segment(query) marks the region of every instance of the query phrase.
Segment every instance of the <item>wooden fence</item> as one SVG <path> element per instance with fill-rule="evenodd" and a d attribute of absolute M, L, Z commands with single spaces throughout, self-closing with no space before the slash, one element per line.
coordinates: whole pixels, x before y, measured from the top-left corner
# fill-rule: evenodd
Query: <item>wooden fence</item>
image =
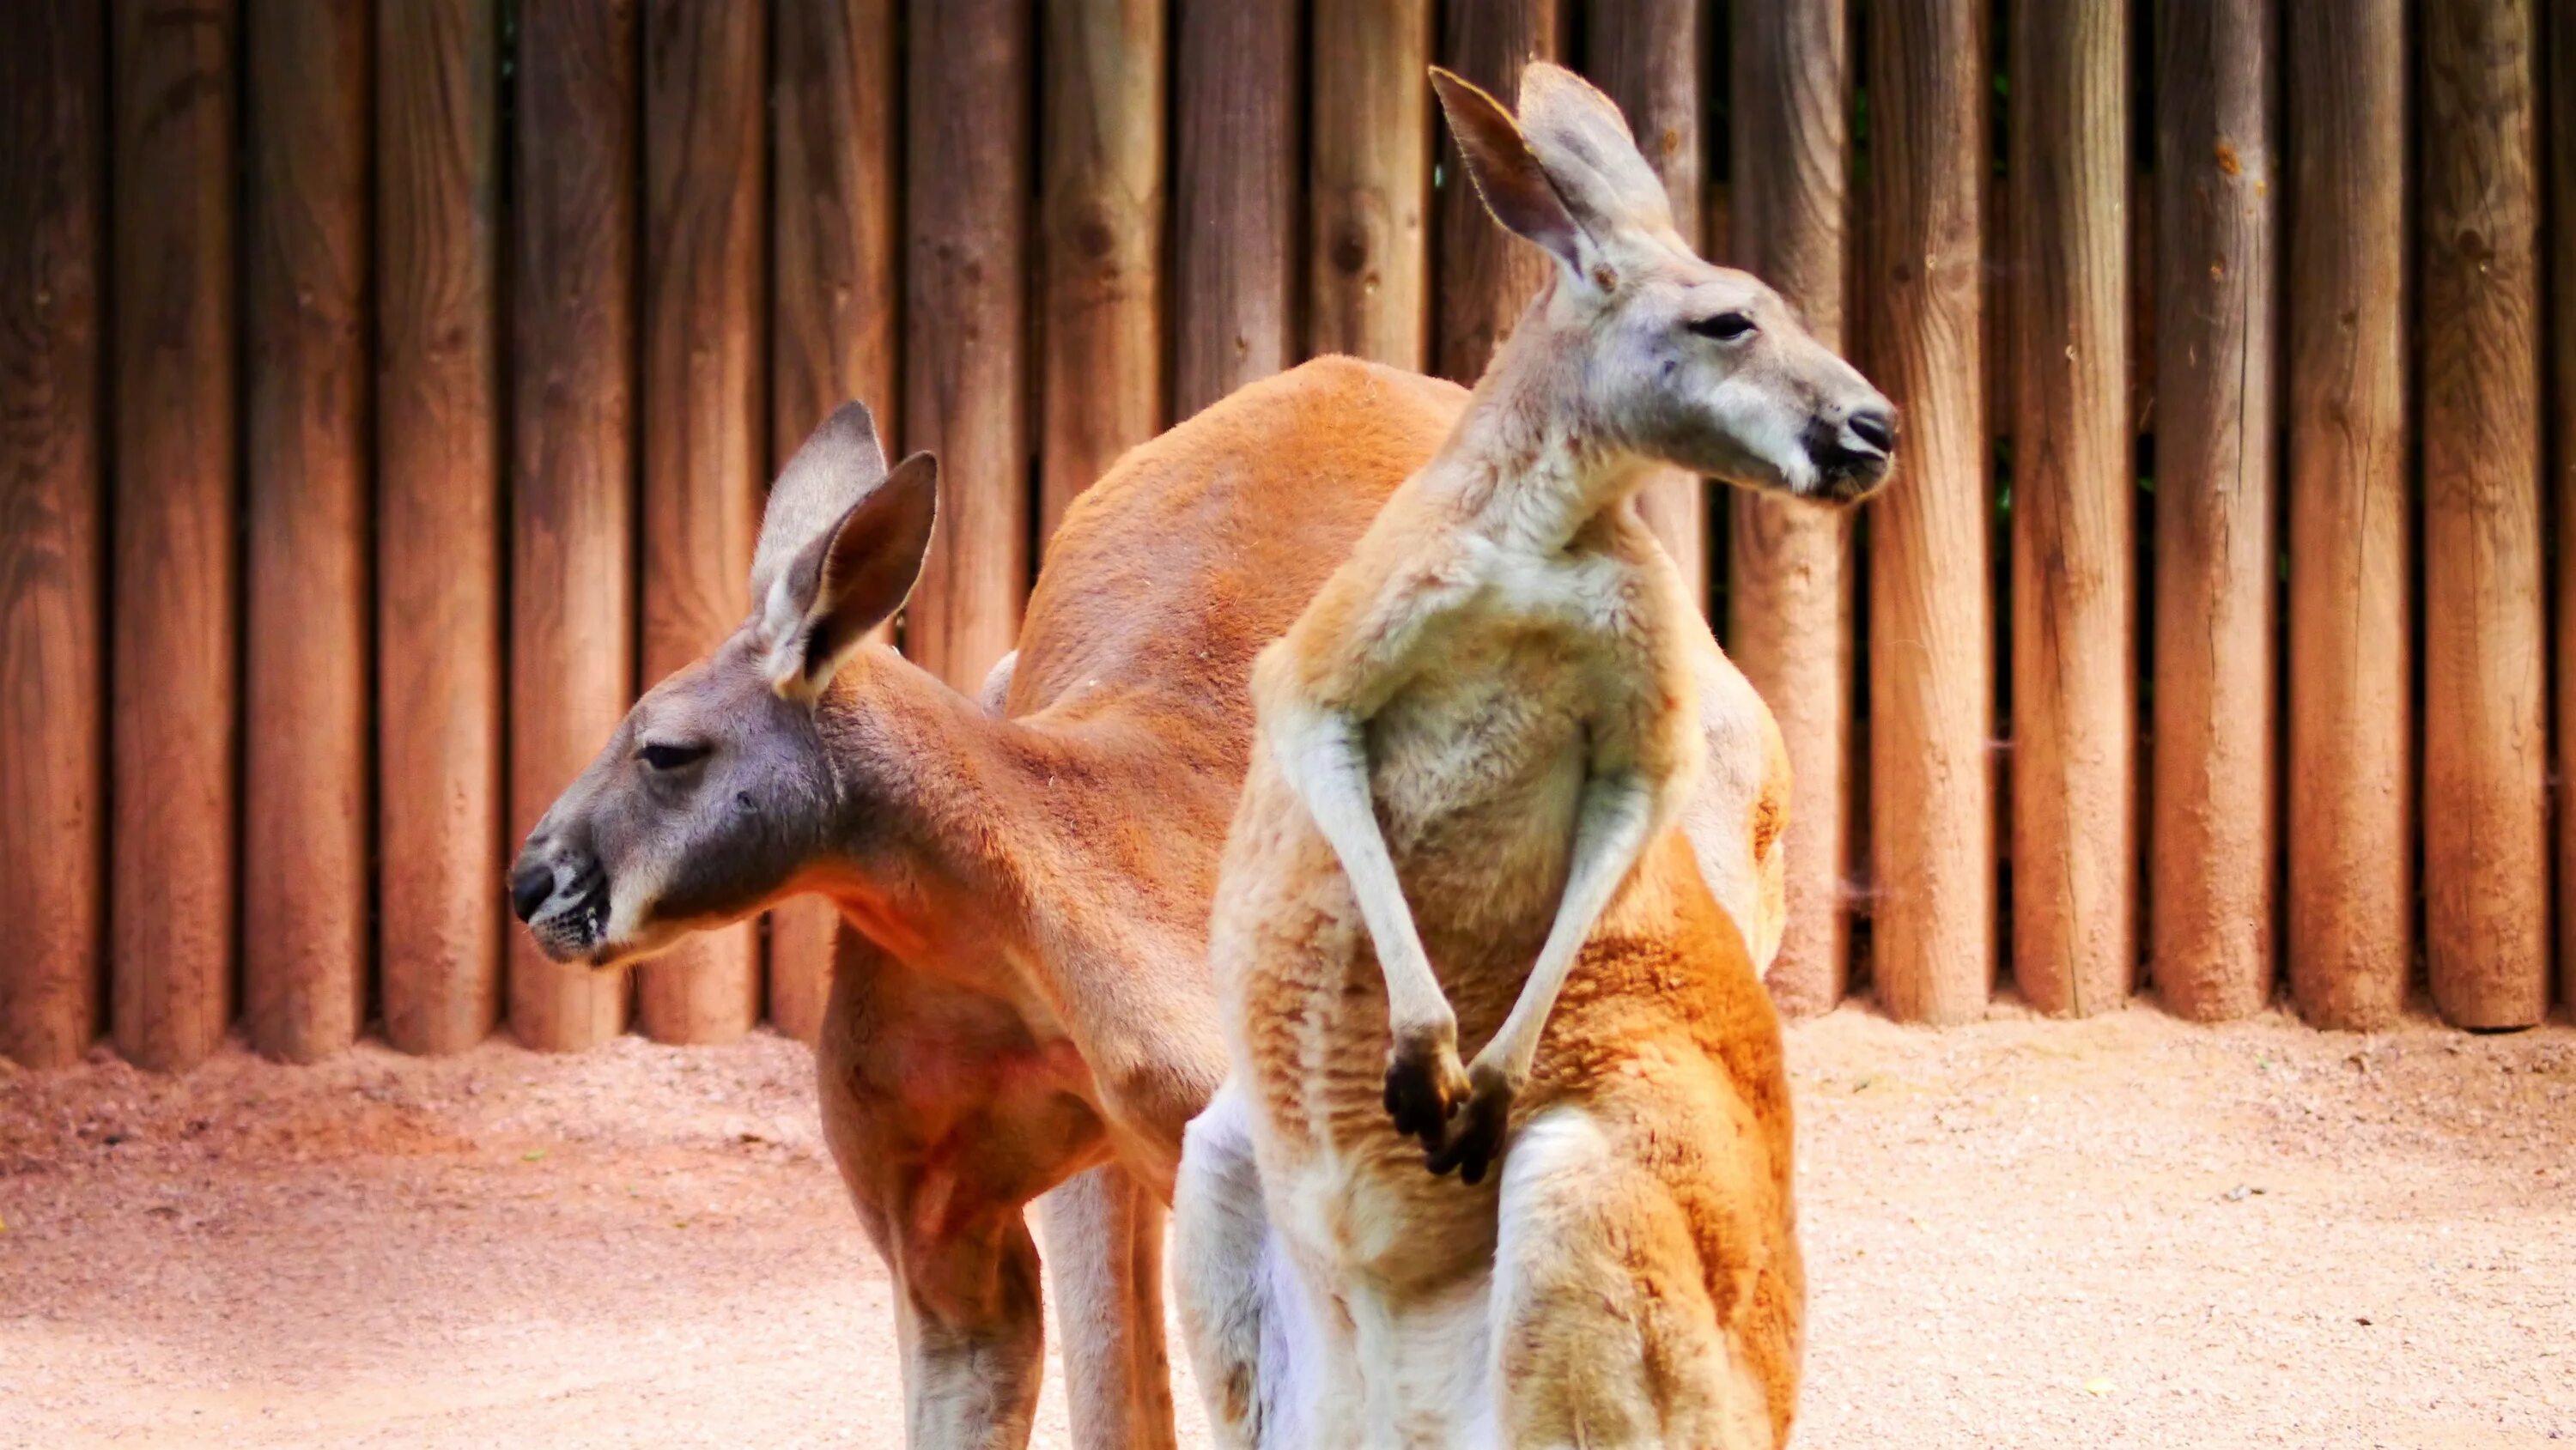
<path fill-rule="evenodd" d="M 1442 152 L 1423 72 L 1436 59 L 1500 89 L 1529 56 L 1568 58 L 1619 99 L 1709 253 L 1761 271 L 1905 407 L 1901 481 L 1856 521 L 1665 479 L 1647 505 L 1785 726 L 1798 778 L 1781 1001 L 1808 1012 L 1862 990 L 1903 1020 L 1974 1019 L 2002 983 L 2047 1013 L 2092 1013 L 2148 988 L 2183 1015 L 2234 1017 L 2287 990 L 2320 1025 L 2383 1025 L 2420 982 L 2454 1023 L 2518 1027 L 2549 1011 L 2553 954 L 2576 976 L 2576 912 L 2552 922 L 2552 872 L 2576 880 L 2576 811 L 2551 816 L 2553 679 L 2560 781 L 2576 773 L 2576 435 L 2549 464 L 2550 419 L 2576 423 L 2576 319 L 2544 332 L 2544 294 L 2576 290 L 2576 20 L 2543 35 L 2536 0 L 1761 0 L 347 0 L 10 0 L 0 22 L 0 1053 L 29 1066 L 76 1060 L 102 1032 L 139 1064 L 184 1067 L 238 1025 L 262 1052 L 311 1059 L 379 1028 L 405 1051 L 456 1051 L 497 1028 L 560 1050 L 627 1029 L 679 1041 L 815 1026 L 832 922 L 811 906 L 700 940 L 626 985 L 547 965 L 506 924 L 499 882 L 512 843 L 601 743 L 634 693 L 731 629 L 768 471 L 835 400 L 866 399 L 903 448 L 937 450 L 951 492 L 903 646 L 959 684 L 1006 650 L 1046 529 L 1121 449 L 1297 357 L 1335 349 L 1472 378 L 1542 266 L 1483 219 Z"/>

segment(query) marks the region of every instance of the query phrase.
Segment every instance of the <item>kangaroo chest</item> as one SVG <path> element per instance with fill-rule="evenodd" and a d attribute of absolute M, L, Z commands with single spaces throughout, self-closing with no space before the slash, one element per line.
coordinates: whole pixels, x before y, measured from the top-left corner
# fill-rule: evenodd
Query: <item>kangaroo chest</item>
<path fill-rule="evenodd" d="M 1433 629 L 1366 727 L 1372 794 L 1384 836 L 1425 937 L 1462 934 L 1497 945 L 1546 926 L 1563 888 L 1583 786 L 1590 775 L 1637 768 L 1663 711 L 1660 651 L 1668 646 L 1647 611 L 1648 580 L 1622 557 L 1593 553 L 1496 565 L 1476 598 Z"/>

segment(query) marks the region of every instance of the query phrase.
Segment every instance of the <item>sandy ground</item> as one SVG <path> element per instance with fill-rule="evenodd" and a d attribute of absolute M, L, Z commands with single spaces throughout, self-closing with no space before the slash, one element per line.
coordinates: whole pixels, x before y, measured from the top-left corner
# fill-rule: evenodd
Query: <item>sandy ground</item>
<path fill-rule="evenodd" d="M 629 1040 L 584 1058 L 544 1058 L 502 1044 L 433 1064 L 371 1048 L 323 1069 L 283 1070 L 234 1052 L 175 1084 L 104 1063 L 53 1076 L 0 1075 L 0 1446 L 899 1446 L 901 1413 L 886 1283 L 856 1228 L 821 1144 L 803 1048 L 765 1037 L 733 1048 L 678 1051 Z M 2074 1026 L 2005 1018 L 1947 1035 L 1905 1030 L 1848 1009 L 1792 1029 L 1813 1313 L 1801 1446 L 2522 1446 L 2576 1439 L 2576 1031 L 2468 1038 L 2421 1026 L 2370 1039 L 2317 1035 L 2275 1018 L 2209 1032 L 2141 1010 Z M 1062 1399 L 1051 1385 L 1039 1442 L 1064 1444 Z M 1204 1445 L 1193 1391 L 1182 1385 L 1188 1436 Z"/>

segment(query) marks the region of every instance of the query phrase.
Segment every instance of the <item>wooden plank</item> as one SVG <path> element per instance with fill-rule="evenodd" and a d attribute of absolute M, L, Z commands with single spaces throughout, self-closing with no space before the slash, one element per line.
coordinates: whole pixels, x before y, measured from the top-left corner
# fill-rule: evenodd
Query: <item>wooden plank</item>
<path fill-rule="evenodd" d="M 384 0 L 377 17 L 377 313 L 379 908 L 378 947 L 384 1032 L 395 1048 L 414 1053 L 456 1053 L 484 1039 L 499 1018 L 503 921 L 495 886 L 503 862 L 501 764 L 502 658 L 497 332 L 498 0 Z"/>
<path fill-rule="evenodd" d="M 1701 244 L 1702 153 L 1699 120 L 1703 105 L 1699 0 L 1628 0 L 1590 8 L 1587 68 L 1598 85 L 1621 107 L 1642 151 L 1664 185 L 1683 239 L 1696 248 Z M 1664 469 L 1643 486 L 1638 498 L 1641 514 L 1675 560 L 1692 595 L 1706 612 L 1709 596 L 1708 484 L 1686 471 Z M 1844 167 L 1840 69 L 1811 78 L 1811 84 L 1834 93 L 1812 109 L 1817 134 L 1810 138 L 1794 121 L 1792 135 L 1829 154 L 1829 164 L 1816 180 L 1830 189 L 1838 233 Z M 1840 62 L 1841 8 L 1834 0 L 1814 5 L 1814 27 L 1833 32 L 1833 61 Z M 1791 6 L 1795 19 L 1767 11 L 1747 23 L 1765 30 L 1799 28 L 1807 7 Z"/>
<path fill-rule="evenodd" d="M 2542 541 L 2535 19 L 2531 0 L 2459 0 L 2421 12 L 2423 78 L 2421 316 L 2433 320 L 2420 334 L 2424 483 L 2424 884 L 2428 969 L 2435 1004 L 2449 1021 L 2466 1027 L 2515 1028 L 2540 1021 L 2548 1003 L 2551 886 L 2547 815 L 2546 582 Z"/>
<path fill-rule="evenodd" d="M 510 303 L 513 386 L 510 752 L 510 813 L 515 837 L 523 837 L 610 737 L 634 696 L 633 523 L 637 60 L 634 9 L 626 0 L 523 0 L 519 12 L 514 181 L 514 274 L 547 283 L 517 288 Z M 524 1045 L 559 1052 L 593 1045 L 624 1030 L 626 978 L 547 961 L 524 932 L 511 932 L 508 1020 Z"/>
<path fill-rule="evenodd" d="M 1296 0 L 1179 0 L 1177 20 L 1175 222 L 1172 414 L 1183 420 L 1242 385 L 1281 371 L 1296 359 L 1294 302 L 1298 235 L 1300 28 Z"/>
<path fill-rule="evenodd" d="M 2576 900 L 2576 16 L 2563 5 L 2553 13 L 2547 29 L 2550 53 L 2547 87 L 2553 109 L 2548 154 L 2553 171 L 2550 228 L 2553 307 L 2551 326 L 2557 427 L 2555 455 L 2557 539 L 2556 567 L 2557 817 L 2560 846 L 2557 913 L 2562 1003 L 2576 1016 L 2576 911 L 2567 904 Z"/>
<path fill-rule="evenodd" d="M 1438 374 L 1472 386 L 1554 264 L 1542 251 L 1506 232 L 1487 215 L 1464 173 L 1455 139 L 1442 128 L 1439 155 L 1443 178 L 1435 210 L 1435 363 Z M 1516 104 L 1520 71 L 1532 59 L 1555 59 L 1563 52 L 1564 18 L 1557 0 L 1485 0 L 1444 6 L 1441 57 L 1446 67 L 1510 104 Z"/>
<path fill-rule="evenodd" d="M 650 0 L 644 17 L 645 159 L 643 677 L 655 682 L 703 657 L 739 628 L 749 609 L 745 588 L 758 523 L 767 449 L 762 406 L 766 14 L 764 7 Z M 758 1020 L 760 1001 L 759 941 L 752 922 L 692 934 L 639 969 L 639 1021 L 655 1042 L 704 1043 L 738 1039 Z"/>
<path fill-rule="evenodd" d="M 249 512 L 245 771 L 242 880 L 244 1017 L 255 1049 L 285 1061 L 310 1062 L 347 1049 L 363 1025 L 369 938 L 367 354 L 368 37 L 364 10 L 351 6 L 253 6 L 248 12 L 245 76 L 250 172 L 245 224 Z"/>
<path fill-rule="evenodd" d="M 1842 997 L 1847 982 L 1849 922 L 1841 887 L 1848 862 L 1854 666 L 1851 514 L 1737 490 L 1731 534 L 1729 652 L 1777 716 L 1789 753 L 1794 792 L 1785 840 L 1788 920 L 1768 983 L 1783 1009 L 1801 1014 L 1828 1010 Z M 1844 345 L 1847 36 L 1840 0 L 1785 0 L 1734 7 L 1733 66 L 1732 261 L 1771 284 L 1798 309 L 1820 343 L 1838 350 Z"/>
<path fill-rule="evenodd" d="M 2016 391 L 2013 515 L 2013 950 L 2017 986 L 2034 1007 L 2053 1015 L 2085 1015 L 2119 1007 L 2130 993 L 2135 969 L 2135 606 L 2132 552 L 2132 438 L 2128 409 L 2128 6 L 2120 0 L 2014 0 L 2009 168 L 2014 180 Z"/>
<path fill-rule="evenodd" d="M 1994 607 L 1990 587 L 1990 458 L 1981 302 L 1989 144 L 1985 6 L 1977 0 L 1870 0 L 1871 230 L 1866 276 L 1876 324 L 1864 350 L 1872 378 L 1902 411 L 1901 476 L 1870 508 L 1869 830 L 1875 892 L 1871 930 L 1872 969 L 1879 1008 L 1900 1021 L 1948 1024 L 1978 1020 L 1987 1010 L 1996 968 Z"/>
<path fill-rule="evenodd" d="M 1433 0 L 1315 0 L 1311 25 L 1307 341 L 1309 354 L 1344 353 L 1415 371 L 1428 366 L 1430 338 L 1429 243 L 1433 124 L 1427 69 L 1433 53 Z"/>
<path fill-rule="evenodd" d="M 1071 501 L 1127 449 L 1161 431 L 1161 260 L 1164 214 L 1165 22 L 1161 0 L 1050 0 L 1046 7 L 1042 188 L 1041 524 L 1050 537 Z"/>
<path fill-rule="evenodd" d="M 78 1062 L 99 1029 L 104 835 L 102 466 L 100 394 L 106 86 L 104 25 L 91 0 L 33 0 L 0 11 L 0 119 L 12 141 L 0 151 L 0 741 L 0 920 L 14 924 L 0 963 L 0 1055 L 30 1069 Z"/>
<path fill-rule="evenodd" d="M 2198 1021 L 2240 1018 L 2262 1010 L 2271 996 L 2275 864 L 2274 748 L 2277 408 L 2275 12 L 2268 0 L 2165 0 L 2156 14 L 2156 314 L 2155 673 L 2149 874 L 2151 977 L 2167 1010 Z"/>
<path fill-rule="evenodd" d="M 2284 958 L 2300 1013 L 2318 1027 L 2373 1031 L 2394 1023 L 2405 1001 L 2413 949 L 2413 827 L 2408 453 L 2406 228 L 2408 223 L 2406 6 L 2403 0 L 2357 0 L 2345 6 L 2289 5 L 2286 51 L 2289 125 L 2288 402 L 2289 527 L 2287 908 Z"/>
<path fill-rule="evenodd" d="M 897 336 L 895 100 L 898 90 L 895 0 L 782 0 L 775 11 L 771 323 L 771 458 L 773 474 L 831 411 L 850 398 L 863 401 L 884 428 L 893 422 Z M 810 895 L 782 904 L 769 914 L 768 1016 L 780 1032 L 812 1043 L 822 1022 L 842 918 L 828 899 Z"/>
<path fill-rule="evenodd" d="M 234 173 L 237 15 L 231 0 L 118 0 L 111 13 L 113 414 L 112 796 L 109 915 L 113 1037 L 122 1054 L 147 1070 L 184 1069 L 213 1051 L 229 1026 L 233 973 L 237 703 Z"/>
<path fill-rule="evenodd" d="M 1013 647 L 1027 585 L 1030 448 L 1027 400 L 1027 250 L 1033 92 L 1032 15 L 1014 0 L 912 0 L 908 25 L 906 293 L 902 446 L 936 453 L 941 467 L 939 526 L 903 623 L 906 653 L 958 689 L 974 692 L 991 665 Z"/>

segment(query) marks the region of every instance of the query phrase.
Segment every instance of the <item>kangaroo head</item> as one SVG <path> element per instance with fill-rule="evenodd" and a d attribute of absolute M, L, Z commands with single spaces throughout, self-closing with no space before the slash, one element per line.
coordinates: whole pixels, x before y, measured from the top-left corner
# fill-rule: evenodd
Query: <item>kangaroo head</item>
<path fill-rule="evenodd" d="M 610 968 L 650 954 L 689 931 L 745 916 L 787 892 L 824 849 L 838 812 L 841 787 L 816 715 L 822 691 L 871 630 L 901 606 L 919 575 L 936 515 L 935 463 L 920 453 L 889 470 L 866 408 L 852 402 L 832 415 L 790 461 L 770 495 L 751 572 L 751 617 L 714 652 L 656 685 L 634 705 L 600 754 L 551 807 L 524 845 L 509 879 L 513 908 L 549 957 Z"/>
<path fill-rule="evenodd" d="M 1779 295 L 1749 273 L 1717 266 L 1698 257 L 1677 233 L 1662 185 L 1639 152 L 1617 107 L 1579 76 L 1536 62 L 1523 71 L 1518 120 L 1493 97 L 1455 75 L 1434 69 L 1433 80 L 1471 176 L 1492 215 L 1506 228 L 1546 250 L 1559 265 L 1552 287 L 1521 325 L 1543 325 L 1545 354 L 1564 368 L 1586 422 L 1615 446 L 1728 481 L 1834 503 L 1857 500 L 1883 483 L 1892 465 L 1897 423 L 1893 406 L 1854 369 L 1814 339 Z"/>

